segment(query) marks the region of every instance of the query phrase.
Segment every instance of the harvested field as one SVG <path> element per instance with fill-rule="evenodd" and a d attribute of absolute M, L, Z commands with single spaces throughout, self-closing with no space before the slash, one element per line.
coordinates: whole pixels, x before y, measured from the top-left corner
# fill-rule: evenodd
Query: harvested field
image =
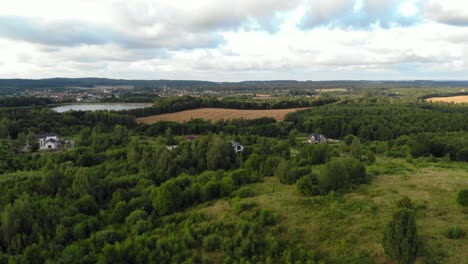
<path fill-rule="evenodd" d="M 307 109 L 307 108 L 276 109 L 272 110 L 241 110 L 235 109 L 213 108 L 201 108 L 199 109 L 189 110 L 145 117 L 137 118 L 137 122 L 141 122 L 145 123 L 150 124 L 160 121 L 172 121 L 181 122 L 188 121 L 191 119 L 201 119 L 213 121 L 217 121 L 223 119 L 225 120 L 242 118 L 247 119 L 254 119 L 264 117 L 272 117 L 278 120 L 283 120 L 286 114 L 297 111 Z"/>
<path fill-rule="evenodd" d="M 324 88 L 322 89 L 315 89 L 315 91 L 320 92 L 345 92 L 348 90 L 344 88 Z"/>
<path fill-rule="evenodd" d="M 460 96 L 442 97 L 437 97 L 427 98 L 426 101 L 431 102 L 443 102 L 452 103 L 450 102 L 457 103 L 468 103 L 468 95 L 460 95 Z"/>

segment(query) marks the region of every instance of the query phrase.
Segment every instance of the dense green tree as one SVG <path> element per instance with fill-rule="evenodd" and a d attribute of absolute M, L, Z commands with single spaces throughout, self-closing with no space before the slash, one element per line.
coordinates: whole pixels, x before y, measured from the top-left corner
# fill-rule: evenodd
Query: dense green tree
<path fill-rule="evenodd" d="M 297 181 L 297 188 L 300 193 L 305 196 L 312 196 L 319 195 L 320 191 L 318 185 L 318 181 L 317 176 L 313 174 L 310 174 L 303 177 Z"/>
<path fill-rule="evenodd" d="M 249 156 L 249 158 L 245 161 L 244 166 L 247 169 L 253 174 L 258 175 L 260 171 L 261 167 L 262 164 L 265 158 L 264 156 L 259 155 L 255 153 L 253 153 L 253 154 Z"/>
<path fill-rule="evenodd" d="M 464 189 L 459 191 L 457 197 L 457 201 L 460 205 L 464 206 L 468 206 L 468 189 Z"/>
<path fill-rule="evenodd" d="M 170 146 L 171 145 L 175 145 L 176 143 L 175 139 L 174 138 L 173 133 L 171 128 L 167 128 L 169 129 L 166 129 L 165 134 L 166 145 Z"/>
<path fill-rule="evenodd" d="M 127 156 L 128 161 L 134 164 L 136 164 L 141 161 L 142 152 L 140 144 L 138 142 L 134 140 L 135 141 L 131 141 L 128 147 Z"/>
<path fill-rule="evenodd" d="M 293 184 L 295 181 L 296 180 L 290 172 L 292 167 L 290 163 L 286 160 L 282 159 L 284 160 L 281 160 L 277 167 L 275 171 L 275 176 L 279 179 L 281 183 L 288 184 Z"/>
<path fill-rule="evenodd" d="M 114 145 L 125 145 L 129 143 L 130 142 L 130 138 L 129 133 L 126 127 L 121 125 L 116 125 L 114 128 L 112 136 L 112 141 Z"/>
<path fill-rule="evenodd" d="M 62 185 L 64 176 L 58 169 L 53 169 L 44 173 L 44 175 L 40 187 L 43 192 L 50 195 L 54 195 L 58 192 Z"/>
<path fill-rule="evenodd" d="M 232 168 L 234 164 L 235 160 L 235 153 L 230 143 L 223 138 L 218 136 L 213 136 L 210 143 L 209 142 L 208 149 L 206 155 L 206 162 L 208 170 L 227 169 Z"/>
<path fill-rule="evenodd" d="M 226 196 L 230 195 L 232 191 L 233 191 L 235 187 L 234 182 L 231 177 L 225 177 L 221 180 L 220 187 L 221 196 Z"/>
<path fill-rule="evenodd" d="M 75 174 L 74 179 L 72 185 L 72 190 L 74 194 L 78 196 L 82 196 L 87 194 L 92 195 L 94 194 L 94 190 L 96 186 L 96 180 L 90 175 L 89 170 L 88 170 L 84 168 L 79 168 L 77 172 Z"/>
<path fill-rule="evenodd" d="M 166 215 L 176 211 L 180 209 L 182 204 L 182 199 L 181 195 L 182 191 L 180 187 L 172 181 L 167 181 L 160 186 L 157 190 L 153 201 L 153 205 L 156 211 L 160 215 Z"/>
<path fill-rule="evenodd" d="M 413 210 L 405 209 L 400 209 L 392 215 L 392 219 L 388 223 L 384 235 L 383 246 L 386 254 L 393 260 L 401 264 L 409 264 L 414 263 L 417 255 L 418 245 L 418 236 L 414 214 Z"/>
<path fill-rule="evenodd" d="M 307 164 L 320 164 L 324 163 L 329 159 L 328 148 L 327 144 L 306 144 L 301 150 L 299 154 L 299 158 L 303 160 L 307 161 Z"/>
<path fill-rule="evenodd" d="M 36 139 L 35 135 L 33 131 L 29 130 L 27 138 L 27 145 L 28 143 L 30 147 L 32 152 L 34 152 L 38 150 L 39 149 L 39 145 Z"/>
<path fill-rule="evenodd" d="M 281 158 L 277 156 L 271 156 L 271 155 L 266 158 L 266 159 L 260 166 L 260 176 L 266 176 L 264 177 L 274 176 L 276 168 L 280 162 L 281 160 Z"/>
<path fill-rule="evenodd" d="M 2 244 L 11 249 L 12 253 L 19 253 L 26 245 L 25 237 L 22 235 L 26 235 L 31 234 L 34 222 L 33 215 L 33 209 L 29 200 L 29 196 L 23 195 L 22 197 L 16 200 L 12 204 L 7 204 L 3 209 L 0 215 L 0 231 L 2 240 Z"/>
<path fill-rule="evenodd" d="M 340 158 L 326 163 L 323 169 L 319 178 L 319 183 L 320 189 L 322 193 L 326 193 L 333 190 L 336 191 L 347 187 L 353 184 L 357 184 L 366 183 L 368 180 L 365 170 L 365 167 L 358 160 L 350 158 Z"/>
<path fill-rule="evenodd" d="M 296 138 L 297 134 L 297 130 L 295 129 L 294 129 L 289 133 L 288 140 L 288 144 L 293 147 L 297 145 Z"/>
<path fill-rule="evenodd" d="M 76 206 L 80 212 L 89 215 L 93 215 L 97 213 L 99 209 L 99 207 L 96 201 L 91 195 L 87 194 L 85 194 L 76 201 Z"/>
<path fill-rule="evenodd" d="M 23 147 L 26 143 L 26 136 L 24 132 L 19 132 L 17 135 L 17 143 L 18 147 Z"/>
<path fill-rule="evenodd" d="M 350 146 L 350 153 L 351 157 L 352 157 L 358 160 L 361 160 L 362 156 L 362 148 L 361 143 L 358 137 L 354 137 L 354 138 Z"/>
<path fill-rule="evenodd" d="M 0 120 L 0 139 L 6 139 L 9 135 L 9 121 L 5 117 Z"/>
<path fill-rule="evenodd" d="M 91 129 L 87 128 L 85 128 L 80 132 L 79 137 L 77 143 L 77 145 L 82 146 L 90 146 L 92 142 L 92 133 Z"/>

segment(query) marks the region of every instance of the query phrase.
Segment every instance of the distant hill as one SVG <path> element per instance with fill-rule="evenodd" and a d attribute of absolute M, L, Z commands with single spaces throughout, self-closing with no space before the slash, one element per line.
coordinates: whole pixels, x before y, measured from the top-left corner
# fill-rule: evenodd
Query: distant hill
<path fill-rule="evenodd" d="M 128 80 L 118 79 L 96 78 L 52 78 L 48 79 L 0 79 L 0 88 L 25 88 L 29 89 L 42 88 L 55 88 L 72 87 L 70 86 L 79 87 L 110 86 L 132 85 L 137 86 L 151 86 L 149 87 L 162 86 L 177 87 L 210 86 L 215 85 L 215 82 L 188 80 Z"/>
<path fill-rule="evenodd" d="M 50 89 L 70 87 L 118 86 L 127 85 L 132 85 L 138 87 L 156 87 L 185 88 L 233 89 L 277 89 L 334 88 L 349 88 L 353 89 L 362 88 L 392 88 L 399 87 L 403 88 L 408 87 L 414 88 L 429 87 L 468 87 L 468 81 L 442 81 L 420 80 L 398 81 L 350 81 L 346 80 L 326 81 L 308 81 L 286 80 L 260 81 L 224 82 L 217 82 L 190 80 L 130 80 L 118 79 L 96 78 L 51 78 L 47 79 L 0 79 L 0 89 Z"/>

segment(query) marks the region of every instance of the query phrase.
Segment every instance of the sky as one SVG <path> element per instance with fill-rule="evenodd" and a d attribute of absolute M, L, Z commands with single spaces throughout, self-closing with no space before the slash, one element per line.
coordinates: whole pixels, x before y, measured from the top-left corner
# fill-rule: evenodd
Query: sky
<path fill-rule="evenodd" d="M 420 79 L 445 80 L 468 80 L 468 1 L 460 0 L 239 0 L 231 1 L 215 0 L 0 0 L 0 78 L 102 77 L 124 79 L 162 79 L 227 81 L 260 80 L 408 80 Z"/>

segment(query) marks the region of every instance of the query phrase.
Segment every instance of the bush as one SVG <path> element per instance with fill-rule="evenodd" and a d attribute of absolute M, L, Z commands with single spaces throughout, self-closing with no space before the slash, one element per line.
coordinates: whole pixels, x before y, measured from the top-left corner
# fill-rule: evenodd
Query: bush
<path fill-rule="evenodd" d="M 405 196 L 398 200 L 397 202 L 397 206 L 398 208 L 407 209 L 413 209 L 413 207 L 412 202 L 410 198 L 406 196 Z"/>
<path fill-rule="evenodd" d="M 280 182 L 284 184 L 291 184 L 296 182 L 289 178 L 290 174 L 291 167 L 290 163 L 286 160 L 283 159 L 278 165 L 275 171 L 275 176 L 277 176 L 278 177 Z"/>
<path fill-rule="evenodd" d="M 234 192 L 234 194 L 236 197 L 243 198 L 254 197 L 256 194 L 254 190 L 250 187 L 243 187 L 238 190 Z"/>
<path fill-rule="evenodd" d="M 241 203 L 238 203 L 234 205 L 234 211 L 239 214 L 245 211 L 249 211 L 257 206 L 258 205 L 254 202 L 245 202 Z"/>
<path fill-rule="evenodd" d="M 468 206 L 468 189 L 463 189 L 465 190 L 462 190 L 458 193 L 457 200 L 458 203 L 463 206 Z"/>
<path fill-rule="evenodd" d="M 393 216 L 385 230 L 383 244 L 385 253 L 393 260 L 401 264 L 411 264 L 415 260 L 418 248 L 418 237 L 414 214 L 413 211 L 406 209 L 399 209 Z"/>
<path fill-rule="evenodd" d="M 228 177 L 224 177 L 221 181 L 220 188 L 221 196 L 226 196 L 230 195 L 233 190 L 234 190 L 235 186 L 234 187 L 234 182 L 231 177 L 227 176 Z"/>
<path fill-rule="evenodd" d="M 221 241 L 219 237 L 215 234 L 211 234 L 203 238 L 203 243 L 202 241 L 203 247 L 204 249 L 208 251 L 214 251 L 220 247 L 220 243 Z"/>
<path fill-rule="evenodd" d="M 330 191 L 336 191 L 347 187 L 352 184 L 358 184 L 365 183 L 369 180 L 366 174 L 365 168 L 360 161 L 352 158 L 343 158 L 341 159 L 334 160 L 325 164 L 325 166 L 319 178 L 319 188 L 322 193 L 327 193 Z"/>
<path fill-rule="evenodd" d="M 450 239 L 457 239 L 462 238 L 464 237 L 466 233 L 465 232 L 461 227 L 457 226 L 450 226 L 444 230 L 444 236 Z"/>
<path fill-rule="evenodd" d="M 312 174 L 305 176 L 298 180 L 296 184 L 298 190 L 302 195 L 307 196 L 312 196 L 319 195 L 320 191 L 318 185 L 318 180 L 316 176 Z"/>
<path fill-rule="evenodd" d="M 268 226 L 275 225 L 277 222 L 278 221 L 274 214 L 270 211 L 268 210 L 261 210 L 258 215 L 257 220 L 260 224 L 264 226 Z"/>

